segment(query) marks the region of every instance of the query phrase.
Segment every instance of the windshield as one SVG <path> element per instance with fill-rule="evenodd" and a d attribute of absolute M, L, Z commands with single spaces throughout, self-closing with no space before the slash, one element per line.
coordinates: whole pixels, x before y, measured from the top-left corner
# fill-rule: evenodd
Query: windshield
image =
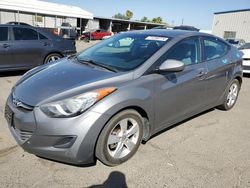
<path fill-rule="evenodd" d="M 106 67 L 111 67 L 115 70 L 120 71 L 129 71 L 134 69 L 142 64 L 157 51 L 165 44 L 168 42 L 169 38 L 167 37 L 147 35 L 138 33 L 121 33 L 123 34 L 118 34 L 84 51 L 77 56 L 78 61 L 82 62 L 86 61 L 90 62 L 91 61 Z"/>

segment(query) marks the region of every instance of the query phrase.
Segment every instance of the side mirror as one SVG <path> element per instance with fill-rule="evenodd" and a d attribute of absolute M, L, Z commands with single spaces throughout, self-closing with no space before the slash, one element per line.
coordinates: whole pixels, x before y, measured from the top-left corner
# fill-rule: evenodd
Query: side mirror
<path fill-rule="evenodd" d="M 160 67 L 158 69 L 159 72 L 178 72 L 183 71 L 185 66 L 183 62 L 177 60 L 169 59 L 165 61 L 160 65 Z"/>

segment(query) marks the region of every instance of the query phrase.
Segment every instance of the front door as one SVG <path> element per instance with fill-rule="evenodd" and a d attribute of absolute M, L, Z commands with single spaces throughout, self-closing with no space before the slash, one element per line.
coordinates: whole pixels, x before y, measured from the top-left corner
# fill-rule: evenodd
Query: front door
<path fill-rule="evenodd" d="M 205 98 L 205 91 L 206 87 L 205 82 L 206 73 L 207 71 L 206 64 L 201 62 L 201 49 L 200 40 L 197 36 L 183 40 L 178 43 L 173 47 L 164 55 L 159 60 L 163 62 L 168 59 L 173 59 L 181 61 L 185 64 L 184 70 L 180 72 L 168 72 L 159 74 L 155 74 L 155 126 L 156 124 L 155 130 L 157 131 L 170 125 L 181 121 L 193 114 L 198 112 L 206 105 Z"/>

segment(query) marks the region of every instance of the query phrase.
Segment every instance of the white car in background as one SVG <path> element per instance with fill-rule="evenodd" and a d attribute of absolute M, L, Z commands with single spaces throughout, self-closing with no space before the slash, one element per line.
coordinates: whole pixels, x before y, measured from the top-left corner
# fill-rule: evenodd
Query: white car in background
<path fill-rule="evenodd" d="M 246 73 L 250 73 L 250 43 L 246 43 L 238 49 L 242 52 L 243 52 L 243 72 Z"/>
<path fill-rule="evenodd" d="M 225 40 L 230 43 L 232 45 L 238 48 L 239 48 L 245 44 L 245 40 L 241 39 L 229 38 Z"/>

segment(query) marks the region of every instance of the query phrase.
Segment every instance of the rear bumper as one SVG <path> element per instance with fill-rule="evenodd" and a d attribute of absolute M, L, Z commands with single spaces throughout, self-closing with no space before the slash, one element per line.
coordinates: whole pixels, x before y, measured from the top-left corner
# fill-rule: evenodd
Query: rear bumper
<path fill-rule="evenodd" d="M 28 111 L 15 106 L 12 102 L 11 97 L 9 97 L 6 106 L 5 118 L 7 119 L 10 131 L 17 142 L 25 151 L 39 156 L 57 161 L 74 164 L 92 164 L 95 160 L 95 145 L 99 134 L 105 122 L 107 122 L 110 117 L 109 116 L 89 111 L 77 117 L 71 118 L 52 118 L 48 117 L 38 108 Z"/>
<path fill-rule="evenodd" d="M 77 51 L 75 50 L 66 50 L 68 51 L 64 51 L 63 54 L 65 56 L 67 56 L 75 54 Z"/>

